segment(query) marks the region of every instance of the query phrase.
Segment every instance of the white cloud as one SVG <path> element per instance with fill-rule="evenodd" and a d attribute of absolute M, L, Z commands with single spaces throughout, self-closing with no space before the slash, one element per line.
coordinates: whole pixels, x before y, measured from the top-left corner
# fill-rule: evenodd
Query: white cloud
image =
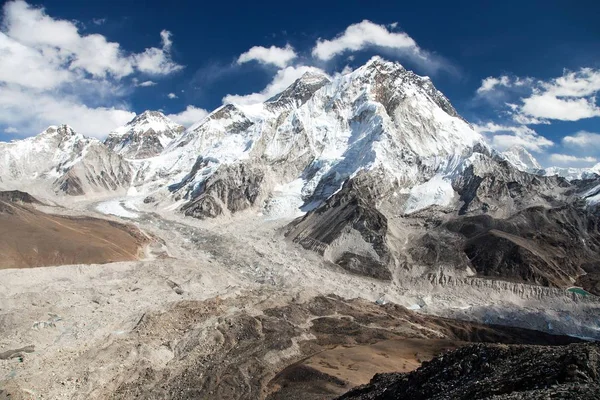
<path fill-rule="evenodd" d="M 136 70 L 154 74 L 167 74 L 183 68 L 171 60 L 169 51 L 171 46 L 170 33 L 166 31 L 161 31 L 162 48 L 151 47 L 139 54 L 126 54 L 117 43 L 108 41 L 104 36 L 97 34 L 81 35 L 75 22 L 55 19 L 47 15 L 43 8 L 36 8 L 21 0 L 7 2 L 3 7 L 2 34 L 0 41 L 0 52 L 10 55 L 0 57 L 0 71 L 3 71 L 2 81 L 37 88 L 49 88 L 88 74 L 96 78 L 105 78 L 109 76 L 118 79 L 131 74 Z"/>
<path fill-rule="evenodd" d="M 150 47 L 139 53 L 126 52 L 118 43 L 109 41 L 104 36 L 97 34 L 84 34 L 79 31 L 79 23 L 57 19 L 47 15 L 44 9 L 32 6 L 22 0 L 9 1 L 3 6 L 0 24 L 0 124 L 14 127 L 26 135 L 38 133 L 48 125 L 67 123 L 80 132 L 91 136 L 102 137 L 115 128 L 129 121 L 134 115 L 121 100 L 121 96 L 128 91 L 120 82 L 123 77 L 145 73 L 155 75 L 166 75 L 183 68 L 171 60 L 170 51 L 172 44 L 170 32 L 162 30 L 161 34 L 162 48 Z M 155 83 L 148 80 L 138 85 L 138 79 L 134 77 L 131 86 L 150 86 Z"/>
<path fill-rule="evenodd" d="M 38 93 L 14 87 L 4 87 L 0 92 L 0 121 L 5 124 L 19 128 L 19 132 L 28 135 L 37 134 L 48 126 L 67 123 L 77 131 L 85 135 L 102 138 L 115 128 L 125 124 L 134 117 L 135 113 L 114 107 L 89 107 L 80 103 L 78 98 L 66 95 L 56 96 L 51 93 Z"/>
<path fill-rule="evenodd" d="M 289 44 L 282 48 L 274 46 L 267 48 L 260 46 L 255 46 L 239 56 L 237 63 L 240 64 L 254 60 L 264 64 L 272 64 L 281 68 L 285 67 L 292 60 L 297 57 L 297 55 L 293 48 Z"/>
<path fill-rule="evenodd" d="M 549 158 L 552 162 L 559 164 L 572 164 L 589 163 L 593 163 L 597 162 L 597 159 L 589 156 L 585 157 L 580 157 L 571 155 L 563 154 L 551 154 Z"/>
<path fill-rule="evenodd" d="M 95 25 L 102 25 L 106 22 L 106 18 L 93 18 L 92 21 Z"/>
<path fill-rule="evenodd" d="M 179 97 L 174 93 L 170 93 L 166 96 L 170 99 L 175 99 Z"/>
<path fill-rule="evenodd" d="M 582 68 L 578 71 L 571 71 L 565 70 L 563 76 L 553 79 L 548 82 L 542 82 L 542 85 L 547 92 L 554 96 L 579 97 L 583 97 L 592 95 L 600 91 L 600 70 L 596 70 L 589 68 Z"/>
<path fill-rule="evenodd" d="M 504 102 L 504 106 L 508 108 L 507 112 L 516 122 L 524 124 L 534 124 L 547 123 L 551 120 L 574 121 L 600 116 L 600 109 L 597 105 L 595 96 L 600 90 L 600 71 L 589 68 L 582 68 L 578 71 L 564 71 L 562 76 L 544 81 L 530 78 L 509 77 L 505 75 L 485 78 L 477 90 L 477 94 L 491 101 L 504 100 L 510 96 L 519 100 Z"/>
<path fill-rule="evenodd" d="M 280 70 L 279 70 L 273 79 L 262 91 L 255 93 L 244 95 L 227 95 L 222 99 L 223 103 L 246 104 L 254 104 L 263 102 L 286 89 L 289 86 L 296 80 L 307 72 L 321 73 L 325 74 L 323 71 L 317 68 L 309 66 L 289 66 Z"/>
<path fill-rule="evenodd" d="M 197 122 L 198 122 L 208 115 L 208 111 L 196 107 L 192 105 L 188 105 L 186 109 L 180 113 L 172 114 L 167 115 L 167 117 L 178 123 L 183 126 L 188 127 Z"/>
<path fill-rule="evenodd" d="M 536 95 L 523 99 L 523 104 L 519 112 L 533 118 L 550 119 L 566 121 L 576 121 L 583 119 L 600 116 L 600 108 L 596 106 L 594 98 L 563 98 L 555 96 L 548 92 L 540 95 Z"/>
<path fill-rule="evenodd" d="M 501 125 L 491 122 L 484 125 L 474 125 L 475 130 L 487 137 L 493 147 L 501 151 L 509 148 L 513 146 L 521 146 L 531 151 L 538 152 L 543 152 L 545 148 L 555 145 L 552 141 L 538 134 L 532 129 L 526 126 L 511 126 Z"/>
<path fill-rule="evenodd" d="M 11 134 L 13 133 L 17 133 L 19 132 L 17 128 L 13 127 L 8 127 L 4 129 L 4 132 L 7 133 Z"/>
<path fill-rule="evenodd" d="M 563 137 L 563 144 L 571 146 L 575 146 L 583 148 L 588 148 L 595 149 L 600 151 L 600 134 L 583 131 L 579 131 L 575 135 L 567 136 Z"/>
<path fill-rule="evenodd" d="M 422 51 L 417 44 L 410 36 L 403 32 L 390 32 L 385 25 L 379 25 L 367 20 L 363 20 L 362 22 L 348 26 L 345 31 L 331 40 L 325 40 L 319 39 L 312 51 L 313 56 L 325 61 L 329 60 L 338 55 L 347 51 L 359 51 L 372 46 L 383 47 L 404 53 L 418 59 L 425 60 L 428 58 L 426 52 Z"/>
<path fill-rule="evenodd" d="M 492 77 L 488 77 L 482 80 L 481 86 L 477 89 L 477 93 L 480 94 L 492 91 L 497 87 L 502 86 L 507 87 L 511 85 L 510 78 L 504 75 L 498 78 Z"/>
<path fill-rule="evenodd" d="M 148 87 L 155 86 L 157 83 L 153 81 L 148 80 L 140 83 L 136 83 L 136 86 L 143 87 Z"/>
<path fill-rule="evenodd" d="M 142 53 L 133 55 L 132 57 L 135 65 L 138 70 L 145 73 L 155 75 L 167 75 L 180 70 L 184 67 L 177 64 L 171 60 L 170 51 L 172 46 L 171 35 L 169 31 L 164 30 L 160 32 L 162 43 L 162 48 L 148 48 Z"/>
<path fill-rule="evenodd" d="M 392 23 L 391 23 L 388 25 L 390 29 L 394 29 L 398 26 L 398 22 L 394 22 Z"/>

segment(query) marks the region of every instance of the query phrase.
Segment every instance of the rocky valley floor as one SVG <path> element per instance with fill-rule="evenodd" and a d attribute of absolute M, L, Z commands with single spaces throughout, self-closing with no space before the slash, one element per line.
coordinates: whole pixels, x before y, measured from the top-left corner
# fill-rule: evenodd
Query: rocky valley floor
<path fill-rule="evenodd" d="M 37 205 L 38 212 L 95 217 L 133 224 L 154 240 L 147 241 L 144 260 L 23 269 L 0 270 L 0 397 L 15 399 L 44 398 L 48 399 L 161 398 L 329 399 L 341 395 L 355 386 L 368 383 L 376 372 L 408 372 L 445 350 L 457 348 L 468 342 L 481 342 L 554 345 L 578 340 L 549 334 L 600 339 L 600 304 L 596 298 L 567 294 L 563 290 L 485 279 L 409 274 L 389 282 L 351 274 L 284 238 L 281 230 L 290 221 L 269 219 L 249 212 L 228 220 L 198 221 L 167 210 L 156 210 L 134 198 L 73 203 L 66 208 Z"/>

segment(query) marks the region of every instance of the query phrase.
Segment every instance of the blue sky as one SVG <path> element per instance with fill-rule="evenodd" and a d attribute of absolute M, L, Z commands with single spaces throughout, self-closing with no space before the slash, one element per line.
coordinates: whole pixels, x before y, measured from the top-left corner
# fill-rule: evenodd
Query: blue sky
<path fill-rule="evenodd" d="M 159 109 L 187 126 L 226 101 L 246 102 L 259 101 L 284 87 L 307 70 L 318 68 L 331 75 L 359 66 L 374 54 L 398 62 L 422 75 L 430 75 L 438 88 L 448 96 L 459 112 L 487 137 L 491 144 L 501 149 L 514 144 L 524 145 L 545 165 L 588 166 L 600 161 L 600 110 L 596 97 L 600 89 L 600 1 L 433 1 L 425 2 L 359 1 L 247 2 L 147 1 L 51 0 L 42 2 L 6 1 L 2 8 L 0 35 L 0 141 L 35 135 L 50 124 L 67 123 L 84 134 L 100 137 L 145 109 Z"/>

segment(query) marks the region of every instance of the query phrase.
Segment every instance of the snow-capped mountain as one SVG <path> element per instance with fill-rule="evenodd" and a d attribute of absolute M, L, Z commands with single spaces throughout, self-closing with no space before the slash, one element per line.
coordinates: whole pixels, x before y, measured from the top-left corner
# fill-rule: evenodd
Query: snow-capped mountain
<path fill-rule="evenodd" d="M 566 179 L 570 181 L 573 180 L 592 179 L 600 175 L 600 163 L 592 167 L 588 168 L 578 168 L 556 167 L 549 167 L 544 170 L 544 175 L 549 176 L 557 175 Z"/>
<path fill-rule="evenodd" d="M 43 132 L 36 136 L 7 143 L 0 143 L 0 183 L 6 188 L 22 188 L 26 185 L 39 186 L 40 190 L 47 190 L 74 195 L 78 195 L 115 190 L 128 187 L 131 177 L 131 171 L 129 166 L 121 156 L 113 152 L 96 139 L 86 137 L 76 133 L 69 125 L 50 126 Z"/>
<path fill-rule="evenodd" d="M 196 197 L 220 166 L 237 163 L 251 163 L 268 176 L 263 186 L 270 201 L 277 202 L 279 194 L 296 208 L 311 202 L 320 202 L 339 189 L 345 180 L 362 170 L 378 170 L 386 180 L 396 181 L 400 188 L 410 188 L 429 180 L 438 174 L 445 188 L 449 188 L 450 176 L 465 157 L 469 157 L 475 146 L 486 147 L 482 137 L 458 115 L 448 100 L 433 85 L 429 78 L 419 76 L 401 66 L 375 57 L 354 72 L 333 78 L 313 73 L 306 74 L 279 95 L 264 103 L 251 105 L 225 105 L 191 127 L 159 156 L 141 164 L 135 183 L 140 186 L 167 178 L 168 183 L 181 195 Z"/>
<path fill-rule="evenodd" d="M 520 171 L 533 173 L 543 169 L 539 163 L 533 155 L 527 151 L 524 147 L 520 146 L 513 146 L 501 153 L 501 157 L 507 161 Z"/>
<path fill-rule="evenodd" d="M 78 134 L 70 127 L 66 125 L 51 126 L 37 136 L 5 143 L 0 142 L 0 178 L 4 181 L 29 180 L 39 178 L 58 178 L 63 170 L 73 164 L 92 140 Z"/>
<path fill-rule="evenodd" d="M 353 273 L 365 274 L 378 279 L 390 279 L 396 271 L 410 266 L 425 274 L 500 275 L 523 281 L 553 285 L 573 284 L 581 273 L 581 265 L 596 265 L 600 236 L 587 228 L 597 226 L 597 206 L 600 202 L 600 178 L 572 183 L 555 176 L 544 176 L 535 158 L 524 149 L 516 147 L 500 155 L 488 147 L 483 138 L 455 110 L 445 96 L 435 88 L 429 78 L 417 75 L 398 64 L 376 57 L 351 73 L 333 77 L 311 71 L 282 92 L 263 103 L 248 105 L 228 104 L 218 108 L 177 137 L 178 126 L 169 123 L 161 114 L 146 112 L 112 134 L 105 144 L 79 135 L 67 126 L 52 127 L 36 137 L 0 145 L 0 184 L 9 187 L 35 181 L 54 191 L 74 195 L 121 191 L 144 195 L 144 202 L 178 211 L 196 218 L 220 217 L 247 211 L 272 217 L 296 218 L 287 227 L 287 238 L 321 254 L 328 260 Z M 600 165 L 584 172 L 600 171 Z M 539 231 L 544 222 L 543 235 L 531 233 Z M 554 251 L 558 242 L 563 253 Z"/>
<path fill-rule="evenodd" d="M 160 153 L 168 144 L 185 130 L 183 126 L 176 123 L 168 118 L 160 112 L 156 111 L 147 111 L 137 116 L 125 125 L 113 131 L 107 138 L 104 143 L 107 147 L 126 158 L 133 159 L 141 159 L 151 157 Z"/>

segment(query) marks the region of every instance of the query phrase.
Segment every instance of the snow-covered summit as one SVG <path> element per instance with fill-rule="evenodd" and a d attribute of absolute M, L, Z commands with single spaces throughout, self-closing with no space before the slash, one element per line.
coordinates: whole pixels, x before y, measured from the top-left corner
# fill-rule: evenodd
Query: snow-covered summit
<path fill-rule="evenodd" d="M 169 143 L 183 132 L 185 128 L 166 117 L 165 115 L 157 111 L 147 111 L 138 115 L 124 126 L 118 128 L 112 132 L 104 142 L 109 148 L 127 158 L 136 159 L 151 157 L 160 153 Z"/>
<path fill-rule="evenodd" d="M 591 179 L 595 178 L 600 175 L 600 163 L 592 167 L 588 168 L 561 167 L 549 167 L 544 170 L 544 175 L 549 176 L 557 175 L 562 177 L 570 181 L 573 180 Z"/>
<path fill-rule="evenodd" d="M 305 102 L 319 89 L 323 86 L 331 82 L 330 78 L 325 74 L 315 71 L 307 71 L 290 86 L 280 93 L 267 100 L 267 104 L 272 108 L 278 107 L 282 107 L 290 105 L 299 106 Z"/>
<path fill-rule="evenodd" d="M 533 155 L 527 151 L 524 147 L 520 146 L 513 146 L 501 153 L 501 157 L 503 158 L 512 165 L 516 168 L 524 172 L 534 173 L 542 169 L 541 165 L 539 163 Z"/>

